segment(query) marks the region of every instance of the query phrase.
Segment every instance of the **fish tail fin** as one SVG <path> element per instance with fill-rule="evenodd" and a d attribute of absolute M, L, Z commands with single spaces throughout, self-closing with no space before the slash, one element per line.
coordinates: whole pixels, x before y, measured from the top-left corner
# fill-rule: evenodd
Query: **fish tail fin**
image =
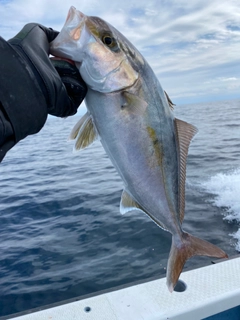
<path fill-rule="evenodd" d="M 195 255 L 215 257 L 218 258 L 228 258 L 227 254 L 222 250 L 216 246 L 204 240 L 195 237 L 187 233 L 183 233 L 182 242 L 177 241 L 173 236 L 171 249 L 168 262 L 167 271 L 167 285 L 170 292 L 173 291 L 182 270 L 186 261 L 191 257 Z"/>

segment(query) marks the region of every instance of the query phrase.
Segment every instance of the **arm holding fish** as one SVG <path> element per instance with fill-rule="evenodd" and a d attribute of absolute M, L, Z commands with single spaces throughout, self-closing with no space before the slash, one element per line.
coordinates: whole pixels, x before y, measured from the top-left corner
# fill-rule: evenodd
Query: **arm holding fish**
<path fill-rule="evenodd" d="M 43 126 L 49 114 L 60 117 L 66 117 L 75 114 L 86 94 L 87 88 L 74 64 L 64 60 L 55 60 L 49 59 L 49 43 L 57 36 L 58 32 L 35 23 L 31 23 L 26 25 L 15 37 L 7 41 L 0 37 L 0 56 L 1 60 L 0 71 L 0 162 L 8 150 L 12 148 L 15 144 L 29 135 L 37 133 Z"/>

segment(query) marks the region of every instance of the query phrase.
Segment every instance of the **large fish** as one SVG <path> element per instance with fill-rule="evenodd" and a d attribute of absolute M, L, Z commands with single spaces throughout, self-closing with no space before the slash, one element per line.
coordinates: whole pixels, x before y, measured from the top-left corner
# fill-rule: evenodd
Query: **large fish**
<path fill-rule="evenodd" d="M 138 51 L 119 31 L 103 20 L 97 17 L 87 16 L 71 6 L 65 24 L 58 36 L 51 44 L 51 53 L 56 56 L 70 59 L 74 61 L 79 69 L 81 75 L 88 87 L 88 92 L 85 100 L 88 111 L 75 126 L 71 134 L 71 138 L 77 138 L 76 148 L 81 149 L 87 147 L 99 136 L 102 144 L 125 185 L 120 204 L 121 214 L 135 209 L 144 212 L 159 226 L 172 234 L 172 244 L 167 267 L 167 281 L 168 289 L 172 292 L 187 259 L 195 255 L 203 255 L 223 258 L 228 256 L 222 250 L 210 243 L 195 237 L 183 231 L 181 225 L 184 217 L 185 199 L 186 160 L 190 142 L 197 130 L 194 126 L 175 118 L 171 109 L 171 101 L 165 93 L 154 73 L 144 58 Z"/>

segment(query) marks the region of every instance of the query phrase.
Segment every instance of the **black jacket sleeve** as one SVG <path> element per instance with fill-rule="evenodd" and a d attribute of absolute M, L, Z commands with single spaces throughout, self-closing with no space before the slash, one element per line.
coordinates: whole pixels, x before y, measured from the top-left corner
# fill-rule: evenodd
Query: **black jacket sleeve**
<path fill-rule="evenodd" d="M 8 119 L 7 115 L 6 115 L 2 106 L 0 102 L 0 163 L 8 150 L 12 148 L 15 144 L 14 132 L 11 124 L 9 120 Z"/>
<path fill-rule="evenodd" d="M 31 69 L 21 58 L 11 46 L 4 39 L 0 37 L 0 97 L 1 119 L 2 131 L 0 151 L 0 161 L 4 156 L 9 146 L 16 143 L 30 134 L 34 134 L 40 130 L 46 121 L 48 112 L 46 102 L 41 89 Z M 13 131 L 12 135 L 9 135 L 9 130 L 5 131 L 8 127 L 10 122 Z M 10 140 L 15 141 L 10 143 Z M 3 145 L 6 141 L 6 146 Z"/>

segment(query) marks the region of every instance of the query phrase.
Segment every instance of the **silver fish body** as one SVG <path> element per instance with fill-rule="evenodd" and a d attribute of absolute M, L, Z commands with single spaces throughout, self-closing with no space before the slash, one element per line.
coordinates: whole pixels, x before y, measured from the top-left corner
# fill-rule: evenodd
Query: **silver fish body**
<path fill-rule="evenodd" d="M 53 42 L 51 46 L 52 54 L 73 60 L 79 68 L 80 72 L 88 87 L 88 91 L 85 101 L 88 111 L 75 127 L 72 133 L 72 138 L 77 138 L 76 146 L 80 149 L 90 145 L 98 135 L 105 150 L 122 179 L 125 186 L 122 196 L 120 207 L 122 213 L 134 210 L 144 211 L 158 226 L 172 233 L 173 237 L 167 272 L 167 283 L 169 290 L 173 291 L 186 260 L 193 255 L 206 255 L 218 257 L 227 257 L 221 249 L 205 241 L 194 237 L 183 231 L 181 226 L 184 215 L 185 195 L 186 159 L 190 142 L 197 130 L 191 125 L 175 118 L 171 109 L 171 104 L 154 73 L 146 61 L 132 44 L 118 31 L 100 18 L 85 16 L 74 8 L 71 8 L 65 25 L 59 35 Z"/>

